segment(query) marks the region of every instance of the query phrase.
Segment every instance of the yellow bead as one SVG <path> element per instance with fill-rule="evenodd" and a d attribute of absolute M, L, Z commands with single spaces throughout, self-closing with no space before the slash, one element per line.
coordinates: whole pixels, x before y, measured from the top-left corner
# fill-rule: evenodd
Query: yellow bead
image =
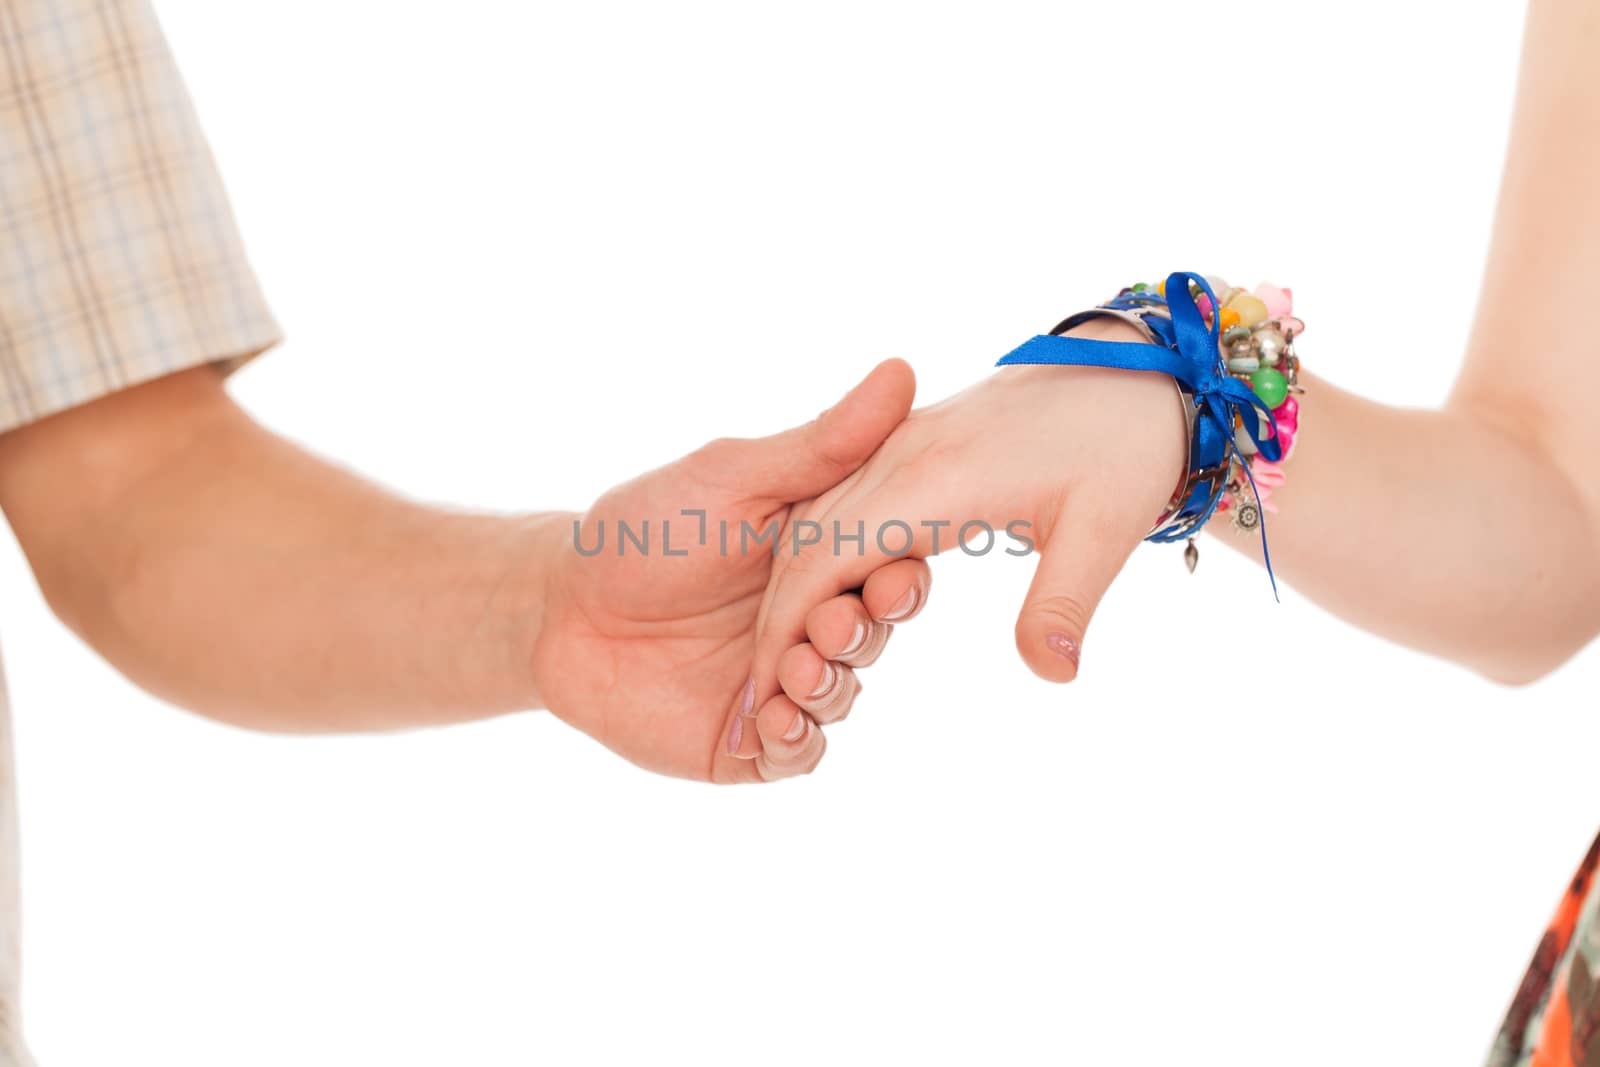
<path fill-rule="evenodd" d="M 1227 310 L 1233 310 L 1238 316 L 1240 326 L 1253 327 L 1267 319 L 1268 315 L 1268 310 L 1264 302 L 1249 294 L 1241 294 L 1232 301 Z"/>
<path fill-rule="evenodd" d="M 1224 307 L 1219 314 L 1219 327 L 1223 332 L 1240 324 L 1240 316 L 1238 312 L 1232 308 Z"/>
<path fill-rule="evenodd" d="M 1159 294 L 1163 297 L 1165 297 L 1165 280 L 1162 280 L 1158 285 L 1157 289 Z"/>

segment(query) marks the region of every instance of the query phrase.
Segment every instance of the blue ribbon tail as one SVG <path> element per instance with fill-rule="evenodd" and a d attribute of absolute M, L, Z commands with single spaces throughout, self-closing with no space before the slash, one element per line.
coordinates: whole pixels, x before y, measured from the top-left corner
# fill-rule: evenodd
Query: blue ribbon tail
<path fill-rule="evenodd" d="M 1282 456 L 1275 417 L 1249 386 L 1228 372 L 1220 350 L 1220 313 L 1207 325 L 1189 289 L 1193 283 L 1217 306 L 1219 301 L 1202 275 L 1179 271 L 1167 277 L 1163 298 L 1171 317 L 1141 316 L 1162 343 L 1116 342 L 1051 334 L 1034 337 L 1000 359 L 996 365 L 1035 364 L 1094 366 L 1161 373 L 1173 377 L 1188 393 L 1195 409 L 1190 473 L 1231 463 L 1238 451 L 1234 425 L 1237 420 L 1266 462 L 1277 462 Z M 1189 498 L 1178 502 L 1167 526 L 1147 538 L 1156 541 L 1173 541 L 1192 535 L 1212 517 L 1227 487 L 1223 485 L 1207 494 L 1196 483 Z M 1260 520 L 1263 557 L 1275 600 L 1279 599 L 1265 532 L 1265 510 L 1248 462 L 1240 462 L 1255 498 Z M 1125 293 L 1104 306 L 1123 311 L 1135 311 L 1162 302 L 1149 294 L 1131 296 Z M 1262 434 L 1270 426 L 1271 436 Z"/>

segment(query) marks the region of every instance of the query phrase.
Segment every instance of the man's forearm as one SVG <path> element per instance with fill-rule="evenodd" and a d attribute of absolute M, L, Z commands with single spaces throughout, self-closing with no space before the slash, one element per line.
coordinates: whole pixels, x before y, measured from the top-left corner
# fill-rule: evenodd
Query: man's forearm
<path fill-rule="evenodd" d="M 300 450 L 255 424 L 227 398 L 214 374 L 200 369 L 140 387 L 19 431 L 0 442 L 0 496 L 54 608 L 88 643 L 142 687 L 178 704 L 241 725 L 274 730 L 380 729 L 452 721 L 540 705 L 531 659 L 540 624 L 544 565 L 564 524 L 555 516 L 509 517 L 450 513 L 404 501 Z"/>

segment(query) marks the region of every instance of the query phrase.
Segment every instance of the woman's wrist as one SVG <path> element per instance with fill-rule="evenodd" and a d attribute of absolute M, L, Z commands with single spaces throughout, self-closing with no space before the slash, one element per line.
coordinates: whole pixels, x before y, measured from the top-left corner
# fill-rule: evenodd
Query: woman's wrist
<path fill-rule="evenodd" d="M 1018 364 L 999 368 L 995 376 L 1028 388 L 1104 389 L 1116 396 L 1115 403 L 1128 414 L 1126 438 L 1111 443 L 1139 458 L 1139 470 L 1149 472 L 1150 483 L 1164 493 L 1157 506 L 1164 505 L 1186 483 L 1189 426 L 1184 410 L 1184 398 L 1171 379 L 1160 373 L 1100 367 L 1039 364 Z M 1096 317 L 1073 326 L 1063 335 L 1115 342 L 1148 343 L 1146 336 L 1130 323 L 1110 317 Z"/>
<path fill-rule="evenodd" d="M 1292 291 L 1265 282 L 1252 292 L 1191 272 L 1174 272 L 1155 286 L 1137 282 L 1092 308 L 1070 315 L 1048 334 L 1036 336 L 1002 357 L 999 366 L 1034 365 L 1113 368 L 1170 375 L 1180 389 L 1188 432 L 1184 480 L 1145 537 L 1156 542 L 1189 541 L 1183 556 L 1192 572 L 1198 557 L 1192 537 L 1218 513 L 1228 512 L 1235 529 L 1260 532 L 1269 578 L 1273 574 L 1266 547 L 1264 511 L 1271 511 L 1270 492 L 1285 481 L 1281 461 L 1290 457 L 1298 431 L 1299 358 L 1294 344 L 1306 327 L 1293 313 Z M 1107 318 L 1142 335 L 1142 341 L 1109 339 L 1120 331 L 1116 325 L 1092 325 Z"/>

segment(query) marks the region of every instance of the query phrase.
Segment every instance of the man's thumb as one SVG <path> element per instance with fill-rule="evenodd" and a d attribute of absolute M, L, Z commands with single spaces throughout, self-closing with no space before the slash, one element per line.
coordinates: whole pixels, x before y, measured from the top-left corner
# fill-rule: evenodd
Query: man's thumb
<path fill-rule="evenodd" d="M 813 497 L 837 484 L 869 458 L 910 411 L 916 384 L 911 367 L 901 359 L 883 361 L 837 403 L 806 424 L 765 438 L 720 440 L 702 449 L 698 459 L 712 468 L 707 472 L 719 482 L 743 489 L 752 500 L 784 504 Z"/>
<path fill-rule="evenodd" d="M 1085 632 L 1098 603 L 1145 533 L 1139 521 L 1087 514 L 1074 508 L 1069 500 L 1050 527 L 1048 540 L 1014 630 L 1018 651 L 1033 672 L 1048 681 L 1069 682 L 1077 676 Z"/>

